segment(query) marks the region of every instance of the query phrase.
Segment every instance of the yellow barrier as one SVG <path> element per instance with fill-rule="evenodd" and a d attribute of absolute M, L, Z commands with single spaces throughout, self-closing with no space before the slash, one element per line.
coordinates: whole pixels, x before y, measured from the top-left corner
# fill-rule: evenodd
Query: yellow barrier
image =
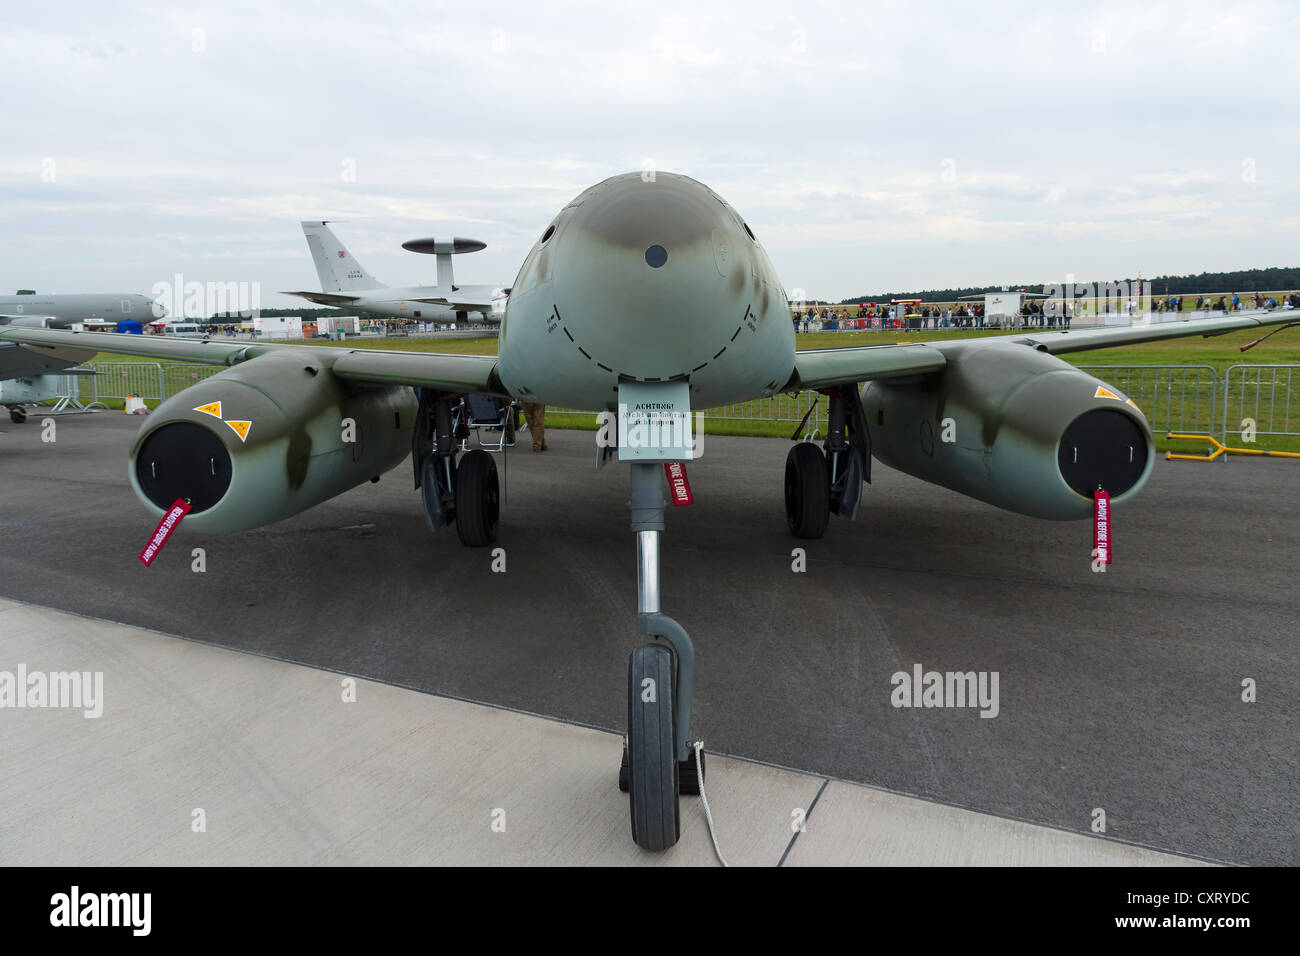
<path fill-rule="evenodd" d="M 1294 458 L 1300 458 L 1300 453 L 1251 449 L 1234 448 L 1225 446 L 1211 435 L 1195 434 L 1167 433 L 1167 438 L 1171 440 L 1204 440 L 1210 443 L 1215 449 L 1211 455 L 1199 455 L 1179 454 L 1167 451 L 1166 456 L 1167 460 L 1183 460 L 1212 461 L 1224 454 L 1234 454 Z"/>

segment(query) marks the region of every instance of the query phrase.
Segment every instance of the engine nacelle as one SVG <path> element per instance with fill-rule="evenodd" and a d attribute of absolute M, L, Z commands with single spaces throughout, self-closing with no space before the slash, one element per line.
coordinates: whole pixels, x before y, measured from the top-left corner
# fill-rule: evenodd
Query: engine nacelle
<path fill-rule="evenodd" d="M 129 472 L 132 486 L 144 504 L 159 516 L 177 499 L 188 499 L 193 507 L 183 524 L 187 530 L 222 533 L 246 530 L 289 517 L 378 476 L 399 464 L 409 452 L 418 405 L 411 388 L 359 387 L 340 381 L 322 361 L 304 351 L 269 353 L 215 375 L 167 400 L 149 416 L 131 451 Z"/>
<path fill-rule="evenodd" d="M 1021 345 L 989 339 L 962 343 L 944 351 L 949 364 L 942 372 L 916 384 L 869 383 L 861 392 L 864 410 L 871 429 L 873 454 L 888 466 L 1019 514 L 1055 520 L 1081 519 L 1093 516 L 1093 492 L 1100 487 L 1110 493 L 1112 503 L 1121 503 L 1142 489 L 1154 465 L 1154 448 L 1150 428 L 1138 407 L 1122 392 L 1050 355 Z"/>

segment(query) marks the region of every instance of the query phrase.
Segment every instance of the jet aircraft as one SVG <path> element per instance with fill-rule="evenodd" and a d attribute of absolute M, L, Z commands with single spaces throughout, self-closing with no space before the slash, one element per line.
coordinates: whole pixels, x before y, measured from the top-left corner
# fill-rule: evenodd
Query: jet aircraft
<path fill-rule="evenodd" d="M 96 326 L 114 326 L 121 320 L 135 320 L 145 324 L 166 313 L 165 309 L 146 296 L 132 293 L 70 293 L 66 294 L 25 294 L 0 298 L 0 327 L 15 327 L 69 329 L 75 325 Z M 11 343 L 0 343 L 0 405 L 8 406 L 11 422 L 20 423 L 26 420 L 25 406 L 56 397 L 56 373 L 62 373 L 93 356 L 95 352 L 37 353 L 18 349 Z"/>
<path fill-rule="evenodd" d="M 337 239 L 325 221 L 302 221 L 302 225 L 321 281 L 322 292 L 284 292 L 321 305 L 425 321 L 470 321 L 471 314 L 480 315 L 480 321 L 498 322 L 508 297 L 508 290 L 486 286 L 459 286 L 455 284 L 451 256 L 483 250 L 487 245 L 479 240 L 456 238 L 441 240 L 430 238 L 409 240 L 401 245 L 409 251 L 435 255 L 437 263 L 437 285 L 391 288 L 376 280 Z"/>
<path fill-rule="evenodd" d="M 781 496 L 790 533 L 808 540 L 824 535 L 832 513 L 851 520 L 858 512 L 873 457 L 904 472 L 1014 512 L 1054 520 L 1091 518 L 1098 487 L 1120 506 L 1138 494 L 1154 468 L 1154 441 L 1144 414 L 1124 393 L 1056 357 L 1076 351 L 1285 323 L 1288 313 L 1265 313 L 1127 327 L 1048 331 L 924 343 L 797 351 L 785 290 L 751 227 L 709 187 L 685 176 L 660 173 L 650 183 L 632 172 L 603 181 L 580 194 L 546 225 L 523 263 L 503 317 L 497 357 L 218 342 L 134 340 L 82 332 L 14 328 L 0 335 L 37 354 L 56 348 L 104 349 L 229 367 L 168 400 L 147 419 L 130 452 L 129 480 L 149 512 L 159 517 L 180 498 L 193 507 L 183 524 L 199 532 L 236 532 L 286 518 L 396 467 L 409 455 L 430 530 L 454 525 L 465 546 L 485 546 L 495 538 L 500 501 L 495 461 L 481 449 L 461 452 L 451 430 L 451 406 L 462 393 L 476 392 L 599 412 L 618 410 L 620 439 L 651 415 L 682 413 L 812 388 L 829 398 L 829 428 L 823 443 L 796 442 L 787 455 Z M 628 792 L 633 839 L 644 848 L 661 851 L 679 838 L 678 794 L 698 788 L 690 728 L 696 652 L 686 629 L 663 611 L 659 583 L 666 464 L 685 462 L 691 446 L 662 439 L 618 447 L 630 470 L 632 528 L 637 533 L 638 633 L 657 640 L 632 650 L 628 674 L 628 730 L 620 782 Z M 347 444 L 339 426 L 350 418 L 365 441 Z M 935 441 L 936 434 L 950 419 L 954 441 Z"/>

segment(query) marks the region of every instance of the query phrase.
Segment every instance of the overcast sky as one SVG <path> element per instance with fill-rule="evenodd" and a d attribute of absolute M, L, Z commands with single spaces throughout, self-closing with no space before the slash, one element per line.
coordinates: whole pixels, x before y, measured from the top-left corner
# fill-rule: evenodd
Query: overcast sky
<path fill-rule="evenodd" d="M 488 250 L 457 259 L 457 279 L 508 286 L 529 246 L 559 208 L 590 183 L 647 165 L 700 178 L 733 203 L 766 246 L 787 289 L 834 299 L 876 291 L 1157 274 L 1300 264 L 1300 5 L 1293 3 L 827 3 L 754 0 L 718 7 L 688 3 L 351 3 L 38 3 L 6 6 L 0 41 L 7 134 L 0 141 L 0 291 L 147 291 L 179 271 L 187 280 L 261 282 L 263 307 L 298 304 L 275 290 L 320 288 L 298 220 L 327 217 L 358 260 L 388 285 L 434 281 L 434 260 L 399 249 L 406 238 L 457 235 L 484 240 Z"/>

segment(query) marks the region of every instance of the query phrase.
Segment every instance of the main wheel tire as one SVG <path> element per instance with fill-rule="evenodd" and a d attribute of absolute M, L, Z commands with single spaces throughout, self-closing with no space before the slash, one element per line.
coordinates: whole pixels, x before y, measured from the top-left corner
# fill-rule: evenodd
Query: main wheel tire
<path fill-rule="evenodd" d="M 19 407 L 12 407 L 9 412 L 11 420 L 14 424 L 21 424 L 25 422 L 27 418 L 27 414 L 25 410 Z"/>
<path fill-rule="evenodd" d="M 817 539 L 822 537 L 829 523 L 830 488 L 828 463 L 824 452 L 811 442 L 800 442 L 791 449 L 787 457 L 784 484 L 787 525 L 794 536 L 805 539 Z"/>
<path fill-rule="evenodd" d="M 456 473 L 456 521 L 458 534 L 463 544 L 469 547 L 482 547 L 491 543 L 495 536 L 499 514 L 499 486 L 495 462 L 488 452 L 478 449 L 467 452 L 461 457 Z"/>
<path fill-rule="evenodd" d="M 676 844 L 680 838 L 679 794 L 679 766 L 676 757 L 674 662 L 671 651 L 662 644 L 645 644 L 635 649 L 629 658 L 628 716 L 628 787 L 633 839 L 639 847 L 652 851 L 661 851 Z"/>

